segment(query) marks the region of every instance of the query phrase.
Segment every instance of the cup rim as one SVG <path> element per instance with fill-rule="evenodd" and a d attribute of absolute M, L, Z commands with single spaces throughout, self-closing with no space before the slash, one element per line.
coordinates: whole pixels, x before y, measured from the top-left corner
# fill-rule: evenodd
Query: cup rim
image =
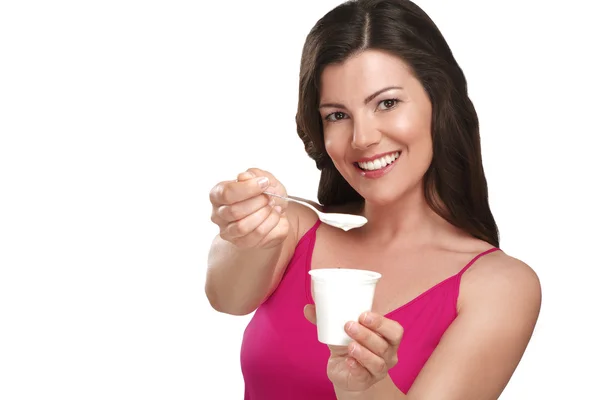
<path fill-rule="evenodd" d="M 348 268 L 318 268 L 309 270 L 308 272 L 312 279 L 323 282 L 346 282 L 350 281 L 355 282 L 377 282 L 382 276 L 382 274 L 374 271 L 362 269 Z M 333 271 L 344 271 L 344 275 L 337 275 L 335 280 L 330 279 Z"/>

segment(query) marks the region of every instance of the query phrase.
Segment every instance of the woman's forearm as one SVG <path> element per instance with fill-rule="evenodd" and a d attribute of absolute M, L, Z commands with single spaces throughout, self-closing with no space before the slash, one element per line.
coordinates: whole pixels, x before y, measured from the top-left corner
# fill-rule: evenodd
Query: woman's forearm
<path fill-rule="evenodd" d="M 380 381 L 364 392 L 347 392 L 337 388 L 335 389 L 337 400 L 408 400 L 408 396 L 401 392 L 395 385 L 389 375 L 386 378 Z"/>

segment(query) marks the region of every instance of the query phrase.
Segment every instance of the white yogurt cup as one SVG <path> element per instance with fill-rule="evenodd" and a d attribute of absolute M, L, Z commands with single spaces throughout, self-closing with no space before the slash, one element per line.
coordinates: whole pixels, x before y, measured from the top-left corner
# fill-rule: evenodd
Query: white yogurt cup
<path fill-rule="evenodd" d="M 353 340 L 345 333 L 344 326 L 348 321 L 357 321 L 362 312 L 371 311 L 377 282 L 381 277 L 380 273 L 364 270 L 336 268 L 330 269 L 315 269 L 308 271 L 311 276 L 313 297 L 316 307 L 317 329 L 319 342 L 330 345 L 346 346 Z"/>

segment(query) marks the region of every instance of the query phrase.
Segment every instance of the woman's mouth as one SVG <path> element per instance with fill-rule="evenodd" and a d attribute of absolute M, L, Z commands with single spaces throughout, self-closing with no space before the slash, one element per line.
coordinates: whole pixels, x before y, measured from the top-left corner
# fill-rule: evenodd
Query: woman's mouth
<path fill-rule="evenodd" d="M 395 166 L 396 160 L 400 157 L 401 153 L 400 150 L 395 152 L 390 153 L 377 157 L 379 158 L 370 159 L 353 163 L 358 172 L 363 178 L 372 179 L 377 179 L 387 174 Z"/>
<path fill-rule="evenodd" d="M 400 156 L 400 152 L 396 151 L 398 152 L 391 153 L 380 157 L 376 159 L 367 161 L 359 162 L 354 163 L 356 167 L 365 172 L 381 170 L 394 163 Z"/>

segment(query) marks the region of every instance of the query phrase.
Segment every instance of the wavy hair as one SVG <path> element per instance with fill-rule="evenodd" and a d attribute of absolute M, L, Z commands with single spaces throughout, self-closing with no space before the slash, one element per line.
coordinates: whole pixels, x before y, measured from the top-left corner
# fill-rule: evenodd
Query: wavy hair
<path fill-rule="evenodd" d="M 343 3 L 329 12 L 317 22 L 306 38 L 301 59 L 298 108 L 296 116 L 297 132 L 304 144 L 306 152 L 315 162 L 321 173 L 318 191 L 318 201 L 325 206 L 337 205 L 364 200 L 339 173 L 325 150 L 322 121 L 318 109 L 320 94 L 320 76 L 327 65 L 341 63 L 353 55 L 368 49 L 376 49 L 398 56 L 408 65 L 425 90 L 432 105 L 431 127 L 433 148 L 432 162 L 424 176 L 424 196 L 429 206 L 445 220 L 473 236 L 499 247 L 498 229 L 488 203 L 488 191 L 482 163 L 478 117 L 467 91 L 466 79 L 443 36 L 435 24 L 420 7 L 408 0 L 354 0 Z"/>

